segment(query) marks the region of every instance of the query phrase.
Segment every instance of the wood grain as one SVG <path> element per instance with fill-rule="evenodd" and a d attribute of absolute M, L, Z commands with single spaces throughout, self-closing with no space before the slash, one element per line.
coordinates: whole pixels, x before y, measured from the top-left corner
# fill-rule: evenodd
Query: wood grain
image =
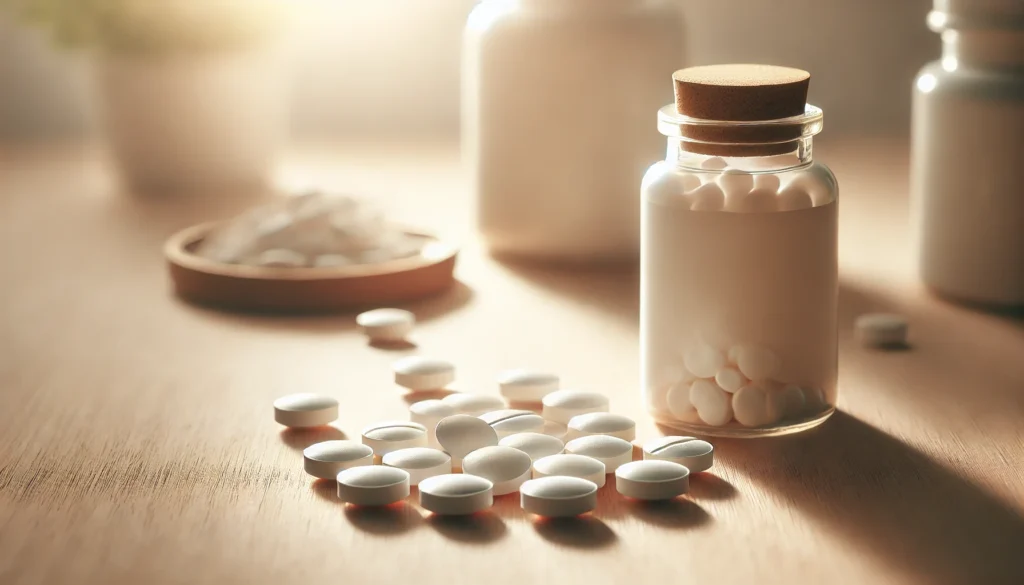
<path fill-rule="evenodd" d="M 316 181 L 380 198 L 399 219 L 466 241 L 457 274 L 463 283 L 447 295 L 409 306 L 422 318 L 412 348 L 395 351 L 368 347 L 348 314 L 323 317 L 252 317 L 192 307 L 172 297 L 160 250 L 164 238 L 186 225 L 226 217 L 255 198 L 227 193 L 179 199 L 120 194 L 94 149 L 12 147 L 0 150 L 0 582 L 5 585 L 245 583 L 255 585 L 311 580 L 347 583 L 650 583 L 1021 584 L 1024 580 L 1024 329 L 1021 316 L 983 314 L 937 300 L 915 285 L 909 248 L 905 147 L 900 141 L 866 140 L 820 146 L 816 155 L 834 167 L 841 184 L 841 412 L 822 428 L 801 436 L 761 441 L 720 441 L 713 475 L 694 479 L 691 497 L 653 506 L 624 501 L 604 487 L 597 513 L 584 520 L 543 522 L 524 516 L 514 495 L 499 498 L 493 511 L 467 521 L 432 518 L 411 501 L 381 510 L 347 509 L 336 501 L 331 482 L 313 481 L 302 472 L 300 448 L 323 438 L 356 437 L 365 423 L 404 416 L 408 400 L 390 383 L 389 362 L 412 351 L 455 359 L 462 388 L 496 393 L 496 371 L 525 363 L 561 372 L 566 385 L 607 391 L 616 411 L 638 418 L 641 439 L 659 432 L 642 413 L 637 383 L 637 280 L 633 268 L 595 271 L 496 262 L 482 253 L 472 239 L 470 200 L 452 144 L 359 145 L 297 151 L 281 171 L 281 181 Z M 282 431 L 272 420 L 271 400 L 299 389 L 334 394 L 344 403 L 337 427 L 309 432 Z M 911 350 L 876 354 L 853 344 L 850 323 L 861 312 L 878 309 L 902 311 L 912 318 Z"/>

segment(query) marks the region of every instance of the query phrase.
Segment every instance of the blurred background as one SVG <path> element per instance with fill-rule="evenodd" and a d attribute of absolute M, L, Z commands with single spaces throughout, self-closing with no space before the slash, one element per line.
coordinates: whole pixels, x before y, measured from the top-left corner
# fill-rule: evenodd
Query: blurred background
<path fill-rule="evenodd" d="M 476 0 L 294 0 L 317 16 L 300 20 L 289 34 L 292 64 L 291 138 L 298 141 L 416 135 L 457 138 L 459 121 L 459 74 L 461 30 Z M 796 66 L 812 72 L 811 101 L 827 112 L 827 139 L 845 135 L 888 133 L 905 134 L 909 127 L 911 84 L 916 70 L 939 54 L 939 37 L 924 26 L 931 0 L 678 0 L 688 22 L 689 64 L 751 61 Z M 7 11 L 0 11 L 0 140 L 85 139 L 96 131 L 90 105 L 88 62 L 80 53 L 57 50 L 37 29 L 24 26 Z"/>

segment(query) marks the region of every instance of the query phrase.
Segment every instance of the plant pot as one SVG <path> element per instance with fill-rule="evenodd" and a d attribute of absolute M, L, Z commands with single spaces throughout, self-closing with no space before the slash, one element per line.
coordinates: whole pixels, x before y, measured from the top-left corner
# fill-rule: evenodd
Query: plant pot
<path fill-rule="evenodd" d="M 275 158 L 286 134 L 287 114 L 284 61 L 280 53 L 263 47 L 220 53 L 155 56 L 107 54 L 98 56 L 95 69 L 97 106 L 101 127 L 116 165 L 127 187 L 136 191 L 194 191 L 264 185 L 270 176 Z"/>

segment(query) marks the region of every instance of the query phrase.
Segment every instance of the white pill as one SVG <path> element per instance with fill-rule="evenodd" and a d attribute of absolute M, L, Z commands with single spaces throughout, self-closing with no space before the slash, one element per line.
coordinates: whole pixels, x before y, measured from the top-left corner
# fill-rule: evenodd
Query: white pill
<path fill-rule="evenodd" d="M 719 387 L 727 392 L 734 393 L 744 386 L 748 381 L 737 368 L 729 367 L 723 367 L 715 374 L 715 380 Z"/>
<path fill-rule="evenodd" d="M 554 437 L 564 441 L 567 434 L 567 426 L 563 424 L 545 419 L 545 425 L 541 432 L 546 435 Z"/>
<path fill-rule="evenodd" d="M 761 426 L 767 423 L 769 419 L 768 412 L 768 397 L 764 388 L 756 382 L 745 386 L 732 395 L 732 405 L 734 417 L 739 423 L 749 427 Z"/>
<path fill-rule="evenodd" d="M 728 423 L 733 417 L 731 395 L 722 390 L 713 382 L 706 380 L 697 380 L 691 385 L 690 394 L 690 399 L 702 420 L 711 426 L 722 426 Z"/>
<path fill-rule="evenodd" d="M 320 395 L 308 393 L 301 393 L 282 396 L 273 402 L 275 421 L 288 427 L 298 428 L 311 427 L 325 425 L 337 419 L 339 403 L 336 399 Z"/>
<path fill-rule="evenodd" d="M 636 424 L 632 419 L 623 415 L 605 412 L 596 412 L 576 416 L 569 420 L 567 438 L 568 440 L 591 435 L 610 435 L 628 441 L 635 439 L 636 433 Z"/>
<path fill-rule="evenodd" d="M 492 427 L 482 420 L 474 416 L 459 414 L 441 420 L 436 426 L 436 436 L 439 443 L 442 447 L 452 458 L 454 467 L 461 466 L 463 458 L 472 451 L 485 447 L 497 445 L 498 441 L 496 433 Z"/>
<path fill-rule="evenodd" d="M 689 477 L 690 471 L 687 467 L 671 461 L 661 460 L 644 460 L 629 463 L 618 468 L 615 473 L 616 488 L 619 493 L 625 496 L 645 500 L 667 500 L 686 493 L 689 489 Z"/>
<path fill-rule="evenodd" d="M 448 404 L 436 399 L 430 399 L 417 402 L 410 405 L 409 409 L 411 421 L 421 424 L 426 427 L 427 431 L 429 444 L 436 444 L 436 435 L 435 430 L 438 423 L 444 418 L 458 414 L 455 408 Z"/>
<path fill-rule="evenodd" d="M 305 255 L 288 249 L 271 249 L 260 253 L 256 259 L 256 265 L 264 267 L 294 268 L 299 267 L 303 267 L 307 265 L 307 259 Z"/>
<path fill-rule="evenodd" d="M 487 395 L 467 393 L 454 393 L 448 395 L 441 399 L 441 402 L 453 408 L 460 414 L 475 416 L 504 408 L 506 403 L 498 397 Z"/>
<path fill-rule="evenodd" d="M 339 254 L 323 254 L 315 257 L 313 261 L 313 267 L 330 268 L 343 267 L 352 265 L 353 263 L 352 259 L 345 255 Z"/>
<path fill-rule="evenodd" d="M 858 341 L 864 346 L 881 348 L 906 346 L 909 324 L 906 318 L 898 314 L 878 313 L 860 315 L 855 322 L 855 330 Z"/>
<path fill-rule="evenodd" d="M 414 422 L 394 421 L 386 421 L 366 427 L 362 432 L 362 443 L 372 448 L 376 455 L 382 456 L 392 451 L 414 447 L 425 447 L 427 443 L 427 435 L 426 428 L 422 425 Z"/>
<path fill-rule="evenodd" d="M 450 474 L 452 470 L 451 456 L 439 450 L 425 447 L 414 447 L 389 452 L 382 457 L 382 465 L 402 469 L 408 472 L 410 476 L 410 485 L 417 485 L 426 478 L 444 474 Z"/>
<path fill-rule="evenodd" d="M 524 432 L 538 432 L 543 430 L 545 422 L 543 418 L 532 411 L 508 409 L 503 409 L 482 414 L 477 417 L 489 424 L 495 431 L 499 438 Z"/>
<path fill-rule="evenodd" d="M 682 419 L 690 415 L 696 410 L 690 401 L 690 388 L 693 381 L 681 380 L 671 386 L 668 390 L 666 398 L 669 411 L 674 417 Z"/>
<path fill-rule="evenodd" d="M 751 191 L 744 196 L 739 202 L 734 211 L 745 213 L 756 213 L 773 212 L 777 210 L 777 202 L 776 191 L 773 189 L 762 189 L 758 188 Z"/>
<path fill-rule="evenodd" d="M 727 202 L 733 194 L 744 195 L 751 191 L 754 187 L 754 179 L 752 175 L 744 171 L 732 170 L 726 170 L 718 176 L 717 181 L 725 195 Z"/>
<path fill-rule="evenodd" d="M 786 417 L 786 398 L 784 388 L 781 384 L 772 382 L 766 385 L 764 388 L 766 395 L 766 418 L 764 424 L 773 424 Z"/>
<path fill-rule="evenodd" d="M 650 440 L 643 445 L 643 459 L 648 460 L 666 460 L 680 464 L 688 468 L 691 473 L 702 472 L 712 467 L 714 459 L 714 448 L 710 443 L 692 437 L 668 436 Z"/>
<path fill-rule="evenodd" d="M 543 403 L 542 418 L 562 424 L 566 424 L 575 416 L 592 412 L 607 412 L 609 408 L 609 401 L 607 397 L 599 393 L 575 390 L 560 390 L 544 396 Z"/>
<path fill-rule="evenodd" d="M 812 172 L 800 173 L 792 179 L 787 186 L 787 189 L 791 188 L 800 189 L 808 194 L 813 206 L 820 206 L 831 202 L 832 198 L 829 186 L 818 176 Z"/>
<path fill-rule="evenodd" d="M 453 364 L 447 361 L 419 356 L 409 356 L 396 361 L 392 366 L 396 384 L 414 391 L 418 391 L 442 389 L 453 381 L 455 376 L 455 368 Z"/>
<path fill-rule="evenodd" d="M 737 362 L 740 346 L 736 345 L 729 348 L 727 352 L 727 363 L 735 366 Z"/>
<path fill-rule="evenodd" d="M 413 313 L 401 309 L 383 308 L 360 313 L 356 318 L 356 322 L 372 341 L 395 342 L 404 340 L 412 330 L 415 323 L 415 317 Z"/>
<path fill-rule="evenodd" d="M 812 198 L 805 190 L 798 186 L 790 185 L 780 191 L 776 198 L 776 203 L 778 211 L 792 211 L 810 208 L 813 204 Z"/>
<path fill-rule="evenodd" d="M 431 477 L 423 480 L 419 485 L 419 502 L 421 507 L 438 515 L 465 515 L 485 510 L 491 507 L 493 503 L 493 483 L 485 478 L 473 475 L 459 474 L 448 474 Z"/>
<path fill-rule="evenodd" d="M 402 500 L 410 494 L 410 476 L 406 471 L 396 468 L 381 466 L 361 466 L 343 470 L 337 475 L 338 489 L 338 496 L 343 502 L 363 506 L 383 506 Z"/>
<path fill-rule="evenodd" d="M 528 480 L 520 488 L 520 500 L 522 509 L 529 513 L 547 517 L 570 517 L 590 512 L 596 508 L 598 487 L 595 483 L 581 478 L 564 476 L 551 476 Z"/>
<path fill-rule="evenodd" d="M 713 378 L 718 371 L 725 365 L 726 359 L 723 353 L 703 342 L 697 341 L 688 348 L 684 355 L 684 363 L 688 371 L 698 378 Z"/>
<path fill-rule="evenodd" d="M 557 375 L 523 369 L 507 370 L 500 374 L 498 380 L 501 394 L 510 402 L 540 402 L 546 395 L 559 389 L 560 381 Z"/>
<path fill-rule="evenodd" d="M 723 209 L 725 200 L 724 194 L 721 188 L 715 183 L 706 183 L 694 191 L 691 195 L 691 205 L 690 209 L 694 211 L 719 211 Z"/>
<path fill-rule="evenodd" d="M 747 378 L 755 381 L 766 380 L 772 377 L 778 370 L 781 364 L 775 353 L 766 348 L 750 345 L 740 345 L 736 351 L 736 363 L 741 373 Z"/>
<path fill-rule="evenodd" d="M 593 458 L 574 454 L 556 454 L 533 461 L 533 478 L 552 476 L 566 476 L 577 477 L 591 481 L 601 488 L 605 483 L 606 468 L 603 463 Z"/>
<path fill-rule="evenodd" d="M 632 461 L 633 446 L 629 441 L 610 435 L 592 435 L 577 438 L 568 442 L 565 446 L 565 453 L 590 457 L 604 463 L 607 473 L 613 473 L 619 466 Z"/>
<path fill-rule="evenodd" d="M 779 190 L 781 182 L 778 175 L 770 173 L 760 173 L 753 176 L 753 188 L 769 190 L 775 192 Z"/>
<path fill-rule="evenodd" d="M 564 451 L 564 443 L 559 438 L 548 435 L 535 432 L 525 432 L 508 436 L 501 439 L 498 444 L 504 446 L 515 448 L 527 454 L 533 461 L 550 455 L 559 454 Z"/>
<path fill-rule="evenodd" d="M 683 173 L 679 175 L 679 182 L 681 185 L 683 194 L 689 194 L 700 187 L 702 183 L 700 177 L 692 173 Z"/>
<path fill-rule="evenodd" d="M 520 485 L 529 479 L 532 461 L 528 455 L 522 451 L 511 447 L 497 446 L 488 446 L 476 450 L 463 457 L 462 468 L 464 473 L 479 476 L 489 480 L 494 484 L 493 491 L 494 495 L 498 496 L 518 491 Z"/>
<path fill-rule="evenodd" d="M 334 480 L 340 471 L 353 467 L 373 464 L 373 452 L 370 447 L 353 441 L 341 440 L 332 440 L 314 444 L 303 450 L 304 469 L 308 474 L 318 478 Z"/>
<path fill-rule="evenodd" d="M 707 170 L 723 170 L 727 168 L 728 164 L 726 160 L 720 157 L 711 157 L 702 161 L 700 167 Z"/>

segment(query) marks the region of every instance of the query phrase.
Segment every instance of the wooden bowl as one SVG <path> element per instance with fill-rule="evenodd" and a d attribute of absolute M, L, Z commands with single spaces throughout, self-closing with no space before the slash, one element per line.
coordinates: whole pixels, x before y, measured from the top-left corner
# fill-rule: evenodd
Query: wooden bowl
<path fill-rule="evenodd" d="M 428 234 L 415 231 L 405 231 L 408 236 L 424 239 L 420 254 L 380 263 L 339 267 L 306 267 L 296 268 L 251 266 L 220 263 L 196 255 L 195 251 L 204 238 L 218 224 L 208 223 L 187 228 L 171 236 L 165 243 L 164 251 L 176 292 L 180 297 L 193 302 L 236 310 L 263 312 L 328 312 L 361 307 L 382 306 L 421 298 L 442 292 L 454 284 L 453 272 L 458 250 Z"/>

